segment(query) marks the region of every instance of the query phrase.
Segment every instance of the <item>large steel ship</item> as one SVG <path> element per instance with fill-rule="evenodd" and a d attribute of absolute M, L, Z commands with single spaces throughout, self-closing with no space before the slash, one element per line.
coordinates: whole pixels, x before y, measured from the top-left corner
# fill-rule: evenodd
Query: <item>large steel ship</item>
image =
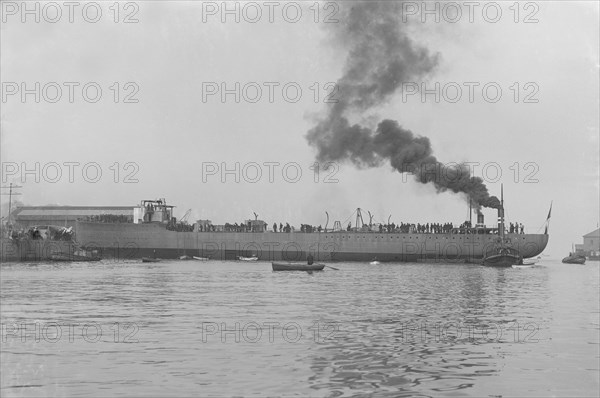
<path fill-rule="evenodd" d="M 487 250 L 497 244 L 500 228 L 504 228 L 503 220 L 499 220 L 497 227 L 485 227 L 481 214 L 475 227 L 451 228 L 442 233 L 400 232 L 396 229 L 385 232 L 376 230 L 367 225 L 346 230 L 297 231 L 286 229 L 282 232 L 267 231 L 266 224 L 259 220 L 248 221 L 248 225 L 243 225 L 242 232 L 199 222 L 183 227 L 173 221 L 173 206 L 168 206 L 164 200 L 146 200 L 134 209 L 133 222 L 105 222 L 78 220 L 75 229 L 75 238 L 83 247 L 100 250 L 101 256 L 125 259 L 132 259 L 144 256 L 155 256 L 161 258 L 177 258 L 183 255 L 205 257 L 222 260 L 235 260 L 242 256 L 255 256 L 264 261 L 302 261 L 311 253 L 316 261 L 377 261 L 480 262 Z M 523 258 L 532 258 L 542 253 L 548 242 L 549 234 L 531 234 L 505 233 L 504 242 L 519 252 Z"/>

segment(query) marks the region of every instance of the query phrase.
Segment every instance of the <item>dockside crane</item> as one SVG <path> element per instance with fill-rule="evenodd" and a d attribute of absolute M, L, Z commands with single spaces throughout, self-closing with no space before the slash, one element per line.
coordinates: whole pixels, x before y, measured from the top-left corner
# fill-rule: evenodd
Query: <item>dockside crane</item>
<path fill-rule="evenodd" d="M 180 222 L 180 223 L 184 223 L 187 224 L 187 219 L 188 219 L 190 214 L 191 214 L 192 209 L 191 208 L 187 210 L 185 214 L 181 217 Z"/>

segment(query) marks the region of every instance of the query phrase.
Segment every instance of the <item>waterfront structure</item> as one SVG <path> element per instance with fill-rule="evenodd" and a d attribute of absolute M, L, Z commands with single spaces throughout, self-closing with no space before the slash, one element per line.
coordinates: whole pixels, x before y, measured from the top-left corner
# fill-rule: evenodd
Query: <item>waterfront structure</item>
<path fill-rule="evenodd" d="M 583 243 L 582 247 L 583 253 L 589 260 L 600 260 L 600 228 L 583 236 Z"/>

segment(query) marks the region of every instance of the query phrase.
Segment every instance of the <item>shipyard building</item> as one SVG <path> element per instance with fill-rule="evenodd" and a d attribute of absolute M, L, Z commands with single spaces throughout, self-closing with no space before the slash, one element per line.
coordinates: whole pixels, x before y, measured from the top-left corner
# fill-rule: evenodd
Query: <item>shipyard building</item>
<path fill-rule="evenodd" d="M 589 233 L 583 236 L 583 243 L 582 248 L 584 253 L 589 259 L 594 260 L 600 260 L 600 229 L 596 229 L 596 230 Z"/>

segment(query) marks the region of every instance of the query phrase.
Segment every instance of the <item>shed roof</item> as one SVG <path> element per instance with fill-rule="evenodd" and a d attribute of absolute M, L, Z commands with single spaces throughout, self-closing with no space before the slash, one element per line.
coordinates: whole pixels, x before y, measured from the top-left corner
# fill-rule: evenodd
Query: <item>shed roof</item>
<path fill-rule="evenodd" d="M 133 214 L 134 206 L 25 206 L 17 208 L 15 212 L 15 218 L 18 220 L 61 220 L 82 217 L 106 214 L 120 215 L 124 215 L 128 216 Z"/>
<path fill-rule="evenodd" d="M 600 237 L 600 228 L 593 231 L 583 236 L 584 238 L 599 237 Z"/>

